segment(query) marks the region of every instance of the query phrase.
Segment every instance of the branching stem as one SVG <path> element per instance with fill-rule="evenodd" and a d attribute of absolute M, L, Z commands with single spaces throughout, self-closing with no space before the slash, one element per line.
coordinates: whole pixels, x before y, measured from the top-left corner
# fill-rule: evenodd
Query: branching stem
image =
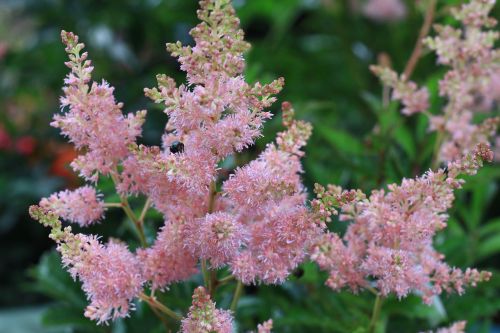
<path fill-rule="evenodd" d="M 377 295 L 373 308 L 371 320 L 369 324 L 368 331 L 370 333 L 374 333 L 377 325 L 381 310 L 382 304 L 382 297 L 379 295 Z"/>
<path fill-rule="evenodd" d="M 417 64 L 422 52 L 423 44 L 423 40 L 428 34 L 430 30 L 434 17 L 436 5 L 436 0 L 430 0 L 425 14 L 424 22 L 420 30 L 415 46 L 411 55 L 408 61 L 404 70 L 403 74 L 406 80 L 410 78 Z"/>
<path fill-rule="evenodd" d="M 230 310 L 234 313 L 236 310 L 238 302 L 242 294 L 243 290 L 243 284 L 242 282 L 238 280 L 233 298 L 230 308 Z"/>
<path fill-rule="evenodd" d="M 147 303 L 152 307 L 168 316 L 177 321 L 181 321 L 182 320 L 182 316 L 178 314 L 160 302 L 154 297 L 153 296 L 149 296 L 141 292 L 139 295 L 139 298 Z"/>

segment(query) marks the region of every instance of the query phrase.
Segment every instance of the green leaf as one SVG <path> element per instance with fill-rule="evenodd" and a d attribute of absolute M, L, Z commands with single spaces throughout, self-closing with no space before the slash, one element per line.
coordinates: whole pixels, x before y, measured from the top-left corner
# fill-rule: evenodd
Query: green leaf
<path fill-rule="evenodd" d="M 496 254 L 500 253 L 500 234 L 496 234 L 480 242 L 478 249 L 478 253 L 477 254 L 478 258 L 482 259 L 490 256 Z"/>
<path fill-rule="evenodd" d="M 363 155 L 365 151 L 363 144 L 357 139 L 347 132 L 339 129 L 335 129 L 319 124 L 315 128 L 324 139 L 335 149 L 339 152 L 350 155 Z"/>
<path fill-rule="evenodd" d="M 482 226 L 479 230 L 479 234 L 481 237 L 490 235 L 496 233 L 500 233 L 500 218 L 496 218 L 489 221 Z"/>
<path fill-rule="evenodd" d="M 414 139 L 411 132 L 409 131 L 407 127 L 403 126 L 399 126 L 394 133 L 394 137 L 399 146 L 401 146 L 410 159 L 413 160 L 416 154 L 415 140 Z"/>

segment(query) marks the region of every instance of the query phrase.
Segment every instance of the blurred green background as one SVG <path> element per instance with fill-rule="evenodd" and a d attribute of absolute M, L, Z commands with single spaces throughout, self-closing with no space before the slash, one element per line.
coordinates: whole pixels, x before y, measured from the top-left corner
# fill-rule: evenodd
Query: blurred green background
<path fill-rule="evenodd" d="M 184 78 L 175 61 L 165 51 L 164 42 L 192 42 L 187 31 L 197 23 L 195 0 L 0 0 L 0 332 L 161 332 L 161 327 L 149 310 L 140 304 L 132 319 L 121 320 L 109 327 L 97 327 L 82 317 L 86 299 L 79 288 L 61 268 L 59 259 L 45 229 L 29 218 L 27 208 L 42 197 L 60 189 L 78 186 L 80 182 L 67 166 L 76 153 L 49 125 L 52 114 L 59 110 L 58 99 L 66 72 L 64 49 L 59 40 L 60 29 L 75 31 L 86 45 L 95 66 L 94 80 L 105 79 L 114 86 L 117 99 L 125 103 L 125 112 L 147 108 L 149 112 L 142 141 L 148 144 L 158 144 L 166 119 L 162 111 L 143 96 L 143 88 L 155 86 L 155 73 L 165 73 L 181 82 Z M 388 23 L 374 22 L 361 15 L 349 0 L 235 0 L 234 4 L 252 48 L 247 57 L 246 78 L 250 81 L 269 81 L 280 76 L 286 77 L 286 84 L 273 111 L 278 111 L 280 102 L 287 100 L 294 103 L 299 118 L 306 119 L 315 126 L 304 162 L 306 184 L 311 190 L 314 183 L 333 183 L 366 191 L 422 173 L 429 168 L 434 136 L 428 134 L 426 118 L 416 116 L 409 118 L 401 116 L 394 105 L 384 108 L 381 101 L 382 88 L 367 68 L 375 63 L 381 53 L 387 54 L 394 68 L 401 72 L 410 55 L 421 24 L 424 1 L 406 1 L 407 15 L 404 20 Z M 436 246 L 446 254 L 448 263 L 461 267 L 473 266 L 494 272 L 492 281 L 470 290 L 463 296 L 443 296 L 428 308 L 416 296 L 400 301 L 391 298 L 385 302 L 382 315 L 384 328 L 389 332 L 414 332 L 431 329 L 459 319 L 469 320 L 469 332 L 495 332 L 495 323 L 500 323 L 500 226 L 499 165 L 491 164 L 469 180 L 464 190 L 460 191 L 447 229 L 436 238 Z M 259 321 L 273 318 L 276 332 L 352 332 L 368 323 L 374 299 L 371 294 L 334 293 L 323 285 L 326 278 L 314 265 L 305 264 L 290 281 L 279 287 L 247 287 L 239 306 L 237 317 L 240 332 L 253 329 Z M 419 63 L 413 78 L 419 83 L 430 86 L 434 111 L 443 103 L 437 97 L 437 83 L 445 68 L 435 67 L 435 56 L 426 54 Z M 191 292 L 198 281 L 196 277 L 187 284 L 173 287 L 161 297 L 170 305 L 184 310 L 189 306 Z M 89 231 L 128 238 L 130 230 L 115 227 L 123 217 L 119 214 L 110 214 L 105 224 Z M 280 129 L 280 116 L 266 126 L 265 136 L 242 157 L 250 161 Z M 449 23 L 448 8 L 460 1 L 438 1 L 437 21 Z M 225 287 L 216 298 L 221 307 L 229 305 L 232 287 Z M 159 225 L 159 218 L 153 213 L 147 218 Z M 344 226 L 335 222 L 332 227 L 341 233 Z M 109 184 L 103 183 L 101 191 L 109 192 Z M 498 5 L 493 15 L 499 18 Z"/>

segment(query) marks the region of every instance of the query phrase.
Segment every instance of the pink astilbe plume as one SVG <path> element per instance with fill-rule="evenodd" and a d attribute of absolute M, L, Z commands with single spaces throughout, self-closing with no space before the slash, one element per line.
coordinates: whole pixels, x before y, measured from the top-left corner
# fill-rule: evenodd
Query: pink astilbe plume
<path fill-rule="evenodd" d="M 188 226 L 185 236 L 185 246 L 193 251 L 200 259 L 209 260 L 212 267 L 217 268 L 227 264 L 237 254 L 241 247 L 245 245 L 248 237 L 246 228 L 241 223 L 236 220 L 236 217 L 228 213 L 220 212 L 206 215 L 205 218 L 200 219 Z"/>
<path fill-rule="evenodd" d="M 99 172 L 105 175 L 110 173 L 120 160 L 128 154 L 128 145 L 135 142 L 136 138 L 141 135 L 141 128 L 147 111 L 140 111 L 136 115 L 130 114 L 126 117 L 121 113 L 122 104 L 115 101 L 112 88 L 104 81 L 100 84 L 95 82 L 91 83 L 91 75 L 93 68 L 86 52 L 80 54 L 85 45 L 77 42 L 79 37 L 70 32 L 62 31 L 61 36 L 70 59 L 66 64 L 71 70 L 65 80 L 64 95 L 61 99 L 61 108 L 68 108 L 67 113 L 55 115 L 51 125 L 61 129 L 63 135 L 67 136 L 77 149 L 84 150 L 85 154 L 81 155 L 70 165 L 88 180 L 96 181 Z"/>
<path fill-rule="evenodd" d="M 387 67 L 375 66 L 370 66 L 371 70 L 378 76 L 385 85 L 393 88 L 392 97 L 393 100 L 401 101 L 403 105 L 402 113 L 408 116 L 417 113 L 428 111 L 429 105 L 429 93 L 426 87 L 419 88 L 414 81 L 407 81 L 403 74 L 398 78 L 398 74 Z"/>
<path fill-rule="evenodd" d="M 435 333 L 465 333 L 466 325 L 467 324 L 466 321 L 460 321 L 452 324 L 451 326 L 443 328 L 440 328 L 435 331 Z M 427 331 L 429 332 L 421 332 L 424 333 L 432 333 L 432 331 Z"/>
<path fill-rule="evenodd" d="M 104 214 L 104 204 L 101 199 L 102 195 L 98 194 L 94 188 L 90 186 L 84 186 L 72 191 L 67 190 L 56 193 L 47 198 L 43 198 L 40 202 L 40 206 L 46 210 L 50 210 L 65 220 L 76 223 L 83 227 L 90 225 L 102 219 Z"/>
<path fill-rule="evenodd" d="M 194 290 L 192 305 L 189 310 L 188 316 L 182 320 L 181 332 L 186 333 L 233 333 L 233 318 L 231 312 L 227 310 L 223 310 L 215 308 L 215 303 L 211 300 L 209 295 L 203 287 L 199 287 Z"/>
<path fill-rule="evenodd" d="M 414 82 L 409 81 L 403 76 L 399 77 L 394 71 L 385 67 L 373 66 L 372 69 L 380 78 L 385 85 L 393 88 L 393 99 L 401 101 L 404 107 L 402 113 L 408 115 L 419 112 L 425 113 L 429 118 L 430 125 L 428 130 L 439 132 L 439 150 L 438 159 L 443 162 L 453 161 L 472 151 L 478 143 L 488 143 L 496 133 L 499 121 L 499 117 L 490 117 L 478 123 L 473 117 L 479 112 L 486 112 L 495 109 L 495 102 L 500 98 L 498 94 L 498 74 L 500 70 L 500 52 L 494 47 L 499 35 L 498 31 L 491 30 L 496 24 L 496 20 L 488 16 L 496 1 L 484 0 L 474 0 L 453 10 L 453 16 L 463 24 L 461 29 L 450 26 L 434 25 L 438 35 L 435 37 L 429 37 L 424 40 L 426 46 L 436 53 L 438 63 L 450 67 L 439 84 L 439 95 L 446 99 L 446 103 L 442 110 L 435 114 L 428 112 L 428 93 L 425 87 L 419 89 Z"/>
<path fill-rule="evenodd" d="M 146 89 L 146 95 L 158 103 L 163 103 L 169 119 L 163 139 L 163 149 L 137 146 L 125 161 L 119 189 L 124 194 L 142 193 L 148 195 L 157 209 L 164 213 L 167 223 L 182 224 L 181 243 L 197 258 L 210 261 L 213 268 L 229 265 L 235 274 L 246 283 L 261 281 L 268 283 L 283 282 L 288 275 L 305 257 L 305 243 L 319 230 L 317 225 L 309 222 L 305 193 L 298 174 L 302 172 L 300 163 L 301 149 L 311 132 L 310 124 L 294 120 L 290 104 L 284 104 L 284 124 L 288 130 L 278 135 L 277 144 L 269 146 L 258 159 L 239 169 L 222 186 L 222 192 L 213 197 L 213 205 L 209 204 L 217 174 L 217 165 L 222 159 L 251 145 L 261 134 L 263 122 L 272 115 L 264 109 L 272 104 L 283 83 L 282 78 L 267 85 L 256 84 L 251 86 L 245 82 L 242 73 L 244 66 L 243 52 L 248 49 L 233 8 L 227 0 L 202 1 L 198 17 L 203 21 L 191 31 L 196 46 L 183 46 L 178 43 L 167 45 L 168 50 L 180 60 L 182 70 L 186 71 L 189 85 L 177 86 L 173 80 L 163 75 L 158 76 L 158 88 Z M 163 263 L 165 245 L 154 244 L 155 250 L 148 250 L 145 271 L 168 270 L 155 266 L 153 270 L 147 267 L 151 262 Z M 155 287 L 162 287 L 178 278 L 162 278 L 166 274 L 148 274 Z"/>
<path fill-rule="evenodd" d="M 198 272 L 197 263 L 197 258 L 193 255 L 191 250 L 184 246 L 183 230 L 185 226 L 182 222 L 166 222 L 158 234 L 157 239 L 152 247 L 145 249 L 140 249 L 137 254 L 142 264 L 143 274 L 148 281 L 150 281 L 153 289 L 162 289 L 174 282 L 185 280 Z"/>
<path fill-rule="evenodd" d="M 398 21 L 404 19 L 406 15 L 406 7 L 404 3 L 400 0 L 367 0 L 365 4 L 363 5 L 362 12 L 364 15 L 372 20 L 380 22 L 385 22 Z"/>
<path fill-rule="evenodd" d="M 250 47 L 243 39 L 243 32 L 239 27 L 239 21 L 229 0 L 200 1 L 201 8 L 198 12 L 198 16 L 202 22 L 189 32 L 194 38 L 195 46 L 182 46 L 179 42 L 175 44 L 167 44 L 167 49 L 181 62 L 181 69 L 187 73 L 188 85 L 183 84 L 178 87 L 173 79 L 163 75 L 158 75 L 158 88 L 146 89 L 146 94 L 157 103 L 164 103 L 165 112 L 169 117 L 164 138 L 165 164 L 170 175 L 192 192 L 198 192 L 206 188 L 215 180 L 218 162 L 234 152 L 238 152 L 252 144 L 261 134 L 263 122 L 272 115 L 264 109 L 270 106 L 276 99 L 272 96 L 280 91 L 283 84 L 283 78 L 266 85 L 257 83 L 252 86 L 246 83 L 242 74 L 244 67 L 243 53 Z M 176 153 L 168 152 L 171 145 L 175 140 L 183 143 L 183 151 Z"/>
<path fill-rule="evenodd" d="M 73 234 L 70 227 L 63 228 L 56 214 L 38 206 L 31 206 L 30 211 L 31 216 L 45 225 L 52 228 L 50 236 L 58 244 L 57 249 L 61 254 L 63 264 L 68 270 L 72 277 L 82 282 L 82 287 L 90 302 L 85 311 L 85 316 L 101 324 L 120 317 L 127 317 L 130 310 L 134 309 L 132 301 L 142 290 L 142 286 L 145 281 L 141 272 L 141 266 L 135 255 L 130 252 L 125 244 L 112 241 L 103 245 L 96 236 L 80 234 Z"/>
<path fill-rule="evenodd" d="M 162 152 L 159 147 L 147 147 L 142 145 L 133 149 L 131 153 L 123 162 L 123 170 L 121 174 L 121 180 L 118 186 L 118 190 L 122 195 L 133 194 L 143 194 L 148 196 L 157 210 L 164 214 L 165 219 L 169 221 L 175 221 L 189 219 L 202 216 L 207 211 L 207 206 L 208 188 L 200 187 L 197 192 L 189 191 L 175 175 L 169 167 L 169 153 Z M 201 159 L 199 163 L 204 163 Z M 204 172 L 200 168 L 199 172 Z"/>
<path fill-rule="evenodd" d="M 311 133 L 311 128 L 308 123 L 293 120 L 293 109 L 289 103 L 283 103 L 285 132 L 278 134 L 277 145 L 270 144 L 258 159 L 239 169 L 223 185 L 223 194 L 239 219 L 249 232 L 249 239 L 245 248 L 236 256 L 231 264 L 232 273 L 244 283 L 262 282 L 267 283 L 282 283 L 290 273 L 304 258 L 306 254 L 305 250 L 307 243 L 321 232 L 321 227 L 311 220 L 309 211 L 305 204 L 305 192 L 300 180 L 301 167 L 300 158 L 303 154 L 300 150 Z"/>
<path fill-rule="evenodd" d="M 388 185 L 388 191 L 380 190 L 374 191 L 367 197 L 341 204 L 341 220 L 352 220 L 343 239 L 332 233 L 323 234 L 311 247 L 311 257 L 321 268 L 331 272 L 326 284 L 335 290 L 348 287 L 354 291 L 370 286 L 370 279 L 382 297 L 394 292 L 400 298 L 412 293 L 420 294 L 426 303 L 431 302 L 432 295 L 439 295 L 442 291 L 464 293 L 464 287 L 489 279 L 491 273 L 468 269 L 464 272 L 456 268 L 449 267 L 443 260 L 443 255 L 434 250 L 432 242 L 436 233 L 446 227 L 447 216 L 446 212 L 452 205 L 454 198 L 453 191 L 461 186 L 463 180 L 456 178 L 462 174 L 474 174 L 484 161 L 492 161 L 492 151 L 485 145 L 479 145 L 474 152 L 453 163 L 448 163 L 448 170 L 429 171 L 422 176 L 414 179 L 404 179 L 401 184 Z M 317 200 L 324 203 L 315 203 L 314 207 L 328 206 L 329 202 L 338 202 L 339 193 L 322 192 Z"/>
<path fill-rule="evenodd" d="M 257 333 L 272 333 L 273 323 L 272 319 L 270 319 L 260 324 L 258 324 L 257 329 Z"/>

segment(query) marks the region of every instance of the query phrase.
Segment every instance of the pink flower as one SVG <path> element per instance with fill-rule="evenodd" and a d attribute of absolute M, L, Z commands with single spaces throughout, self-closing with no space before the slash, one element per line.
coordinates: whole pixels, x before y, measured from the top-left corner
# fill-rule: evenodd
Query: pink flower
<path fill-rule="evenodd" d="M 311 222 L 310 212 L 305 203 L 306 198 L 300 176 L 302 169 L 299 157 L 303 155 L 300 150 L 311 133 L 310 125 L 293 119 L 293 110 L 290 104 L 283 105 L 285 131 L 278 134 L 277 145 L 270 144 L 258 159 L 239 169 L 223 184 L 223 195 L 229 208 L 248 232 L 248 240 L 244 248 L 234 258 L 230 266 L 234 275 L 246 284 L 260 282 L 271 284 L 282 283 L 290 273 L 305 257 L 307 244 L 321 232 L 321 226 Z"/>
<path fill-rule="evenodd" d="M 206 215 L 205 218 L 199 219 L 194 223 L 190 223 L 185 233 L 185 246 L 189 249 L 198 254 L 200 259 L 208 259 L 213 268 L 218 268 L 230 262 L 240 249 L 246 242 L 248 237 L 245 228 L 237 221 L 235 217 L 230 214 L 222 212 L 215 213 Z"/>
<path fill-rule="evenodd" d="M 466 321 L 461 321 L 453 323 L 450 327 L 445 328 L 441 328 L 435 331 L 437 333 L 465 333 L 466 323 L 467 325 Z M 430 331 L 426 333 L 432 333 Z"/>
<path fill-rule="evenodd" d="M 87 58 L 87 53 L 79 54 L 85 45 L 78 43 L 78 36 L 68 32 L 62 31 L 61 36 L 71 60 L 65 64 L 72 70 L 65 80 L 64 95 L 61 99 L 61 108 L 69 107 L 66 113 L 55 115 L 51 125 L 61 129 L 63 135 L 67 136 L 77 149 L 85 149 L 86 153 L 80 156 L 72 163 L 72 167 L 80 172 L 82 176 L 89 180 L 96 181 L 98 173 L 109 174 L 113 169 L 128 153 L 128 146 L 133 143 L 141 133 L 141 128 L 147 111 L 141 111 L 134 115 L 130 114 L 126 117 L 121 113 L 122 104 L 115 101 L 112 88 L 104 81 L 100 84 L 94 82 L 90 84 L 92 70 L 91 63 Z"/>
<path fill-rule="evenodd" d="M 166 222 L 159 233 L 153 246 L 146 249 L 140 249 L 137 254 L 140 261 L 143 272 L 143 276 L 151 283 L 153 289 L 162 289 L 172 283 L 184 280 L 197 273 L 197 260 L 192 254 L 190 250 L 184 246 L 183 233 L 184 224 L 177 222 Z"/>
<path fill-rule="evenodd" d="M 260 324 L 258 324 L 257 329 L 258 329 L 258 333 L 272 333 L 273 323 L 272 319 L 270 319 Z"/>
<path fill-rule="evenodd" d="M 76 223 L 83 227 L 88 226 L 102 219 L 104 215 L 104 204 L 101 199 L 101 195 L 96 192 L 95 188 L 88 186 L 84 186 L 72 191 L 67 190 L 56 193 L 47 198 L 42 199 L 40 202 L 40 207 L 50 210 L 62 218 L 71 222 Z"/>
<path fill-rule="evenodd" d="M 395 100 L 401 101 L 404 107 L 401 111 L 404 114 L 409 116 L 415 113 L 426 112 L 429 107 L 429 94 L 427 88 L 419 88 L 413 81 L 406 81 L 405 75 L 398 76 L 394 71 L 387 67 L 377 66 L 371 66 L 370 68 L 381 80 L 385 85 L 393 89 L 392 99 Z"/>
<path fill-rule="evenodd" d="M 190 190 L 182 178 L 177 175 L 174 165 L 179 157 L 177 154 L 162 152 L 159 147 L 152 147 L 138 146 L 123 162 L 123 170 L 120 176 L 120 182 L 118 185 L 118 190 L 122 195 L 139 194 L 143 194 L 147 196 L 152 200 L 153 206 L 163 214 L 166 220 L 173 221 L 190 219 L 201 216 L 206 212 L 207 208 L 208 188 L 202 184 L 198 184 L 196 192 Z M 198 165 L 204 163 L 203 160 L 198 160 Z M 201 167 L 197 171 L 198 173 L 203 171 Z"/>
<path fill-rule="evenodd" d="M 82 283 L 82 287 L 90 301 L 85 311 L 85 316 L 96 321 L 100 324 L 121 317 L 128 317 L 129 311 L 135 309 L 131 302 L 142 290 L 143 280 L 138 259 L 127 249 L 126 245 L 116 242 L 110 242 L 105 245 L 101 244 L 95 236 L 89 236 L 81 234 L 68 236 L 63 243 L 58 244 L 58 249 L 61 253 L 63 263 L 74 279 L 79 279 Z"/>
<path fill-rule="evenodd" d="M 473 113 L 479 111 L 486 112 L 491 111 L 494 106 L 494 100 L 498 98 L 495 92 L 495 74 L 498 70 L 498 54 L 495 44 L 499 36 L 498 32 L 484 28 L 493 28 L 496 24 L 496 20 L 488 17 L 495 1 L 474 0 L 453 10 L 454 17 L 462 22 L 462 30 L 448 26 L 436 26 L 437 36 L 425 39 L 425 44 L 438 55 L 438 63 L 451 67 L 439 83 L 440 95 L 446 98 L 447 103 L 443 109 L 441 118 L 447 122 L 438 127 L 432 121 L 430 130 L 440 131 L 445 139 L 441 145 L 440 160 L 446 162 L 458 159 L 462 155 L 472 151 L 478 143 L 487 143 L 495 133 L 500 119 L 496 117 L 488 118 L 481 123 L 475 123 Z"/>
<path fill-rule="evenodd" d="M 348 287 L 355 291 L 368 285 L 371 279 L 381 295 L 385 296 L 393 292 L 400 298 L 415 292 L 421 294 L 424 302 L 429 303 L 433 295 L 439 295 L 442 291 L 463 293 L 464 286 L 475 286 L 477 282 L 487 281 L 492 273 L 468 269 L 464 272 L 458 269 L 449 267 L 443 260 L 443 255 L 435 251 L 432 244 L 433 238 L 439 230 L 445 228 L 448 216 L 446 212 L 452 205 L 454 198 L 453 190 L 461 186 L 463 181 L 456 178 L 461 174 L 474 174 L 484 161 L 491 161 L 492 153 L 486 145 L 478 145 L 474 152 L 469 154 L 460 160 L 449 164 L 447 174 L 441 169 L 436 172 L 431 171 L 415 179 L 404 179 L 401 184 L 389 184 L 387 193 L 383 190 L 374 191 L 365 200 L 361 195 L 356 202 L 341 206 L 343 220 L 352 220 L 342 240 L 334 234 L 328 233 L 319 237 L 311 246 L 311 259 L 317 262 L 320 268 L 331 273 L 327 283 L 334 291 L 343 287 Z M 330 195 L 327 193 L 319 192 L 323 195 Z"/>
<path fill-rule="evenodd" d="M 406 8 L 403 2 L 399 0 L 368 0 L 364 5 L 362 9 L 363 14 L 367 17 L 375 21 L 384 22 L 398 21 L 402 19 L 406 16 Z"/>
<path fill-rule="evenodd" d="M 218 309 L 215 308 L 215 303 L 211 301 L 210 297 L 203 287 L 199 287 L 194 290 L 192 306 L 190 307 L 188 316 L 182 320 L 181 332 L 186 333 L 233 333 L 233 318 L 230 311 Z"/>

